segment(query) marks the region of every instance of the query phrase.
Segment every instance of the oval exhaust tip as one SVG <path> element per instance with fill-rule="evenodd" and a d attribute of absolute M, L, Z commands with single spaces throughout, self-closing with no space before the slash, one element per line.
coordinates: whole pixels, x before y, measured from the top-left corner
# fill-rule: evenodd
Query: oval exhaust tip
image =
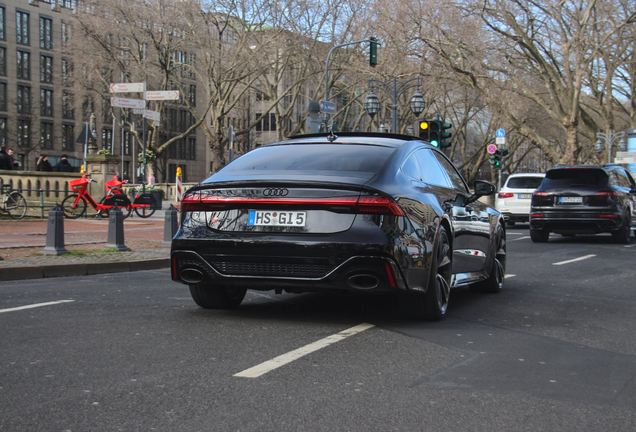
<path fill-rule="evenodd" d="M 348 285 L 356 289 L 367 290 L 377 288 L 379 284 L 379 280 L 376 276 L 365 274 L 360 274 L 349 277 L 347 280 Z"/>
<path fill-rule="evenodd" d="M 193 268 L 187 268 L 180 271 L 180 276 L 182 280 L 188 283 L 195 284 L 200 282 L 204 279 L 204 275 L 200 270 Z"/>

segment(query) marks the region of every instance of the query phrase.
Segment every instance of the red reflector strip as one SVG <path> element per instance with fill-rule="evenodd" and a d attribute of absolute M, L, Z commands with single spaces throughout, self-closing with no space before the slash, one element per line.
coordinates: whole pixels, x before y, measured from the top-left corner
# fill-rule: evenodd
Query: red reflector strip
<path fill-rule="evenodd" d="M 391 287 L 395 287 L 396 286 L 395 283 L 389 263 L 385 263 L 386 270 L 388 279 L 391 286 Z"/>
<path fill-rule="evenodd" d="M 531 219 L 533 217 L 544 217 L 544 215 L 542 214 L 532 214 L 530 215 Z"/>
<path fill-rule="evenodd" d="M 173 279 L 176 280 L 177 278 L 177 268 L 176 257 L 173 256 L 172 259 L 172 269 Z"/>
<path fill-rule="evenodd" d="M 605 218 L 618 218 L 618 215 L 600 215 L 600 217 Z"/>

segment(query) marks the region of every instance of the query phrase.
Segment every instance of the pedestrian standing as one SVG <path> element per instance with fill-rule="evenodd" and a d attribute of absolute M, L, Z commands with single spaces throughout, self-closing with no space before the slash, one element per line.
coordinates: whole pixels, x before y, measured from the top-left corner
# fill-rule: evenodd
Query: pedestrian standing
<path fill-rule="evenodd" d="M 52 172 L 53 168 L 46 155 L 43 155 L 38 159 L 36 167 L 36 171 L 48 172 Z"/>
<path fill-rule="evenodd" d="M 6 150 L 6 145 L 2 144 L 4 145 L 0 145 L 0 170 L 13 170 L 13 165 L 11 159 Z"/>
<path fill-rule="evenodd" d="M 11 149 L 7 149 L 7 153 L 10 159 L 12 166 L 14 170 L 18 170 L 20 167 L 19 163 L 14 157 L 14 151 Z"/>
<path fill-rule="evenodd" d="M 73 172 L 73 168 L 71 164 L 68 162 L 66 153 L 62 155 L 61 160 L 56 164 L 55 168 L 55 172 Z"/>

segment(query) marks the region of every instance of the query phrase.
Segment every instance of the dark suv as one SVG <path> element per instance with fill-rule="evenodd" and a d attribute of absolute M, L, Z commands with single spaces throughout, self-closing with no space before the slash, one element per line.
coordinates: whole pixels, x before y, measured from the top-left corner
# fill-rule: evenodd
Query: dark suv
<path fill-rule="evenodd" d="M 533 242 L 546 242 L 551 231 L 566 236 L 578 234 L 595 234 L 605 232 L 611 233 L 615 241 L 621 243 L 628 243 L 631 235 L 631 226 L 636 226 L 634 211 L 636 195 L 636 185 L 630 173 L 620 165 L 608 164 L 601 166 L 596 165 L 574 166 L 558 166 L 548 171 L 539 188 L 533 193 L 530 216 L 530 234 Z"/>

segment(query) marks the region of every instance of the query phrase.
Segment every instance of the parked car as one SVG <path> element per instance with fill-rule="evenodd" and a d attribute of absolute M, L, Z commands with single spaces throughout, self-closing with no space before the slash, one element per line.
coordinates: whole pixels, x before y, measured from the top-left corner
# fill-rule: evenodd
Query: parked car
<path fill-rule="evenodd" d="M 404 312 L 412 318 L 438 320 L 445 316 L 449 302 L 450 288 L 469 285 L 478 290 L 496 292 L 502 289 L 506 259 L 506 234 L 502 215 L 477 199 L 495 192 L 495 185 L 477 180 L 472 192 L 456 168 L 440 150 L 412 136 L 363 133 L 339 133 L 302 136 L 260 147 L 242 156 L 185 193 L 181 205 L 181 224 L 171 246 L 172 279 L 188 285 L 194 301 L 203 308 L 235 308 L 241 303 L 248 289 L 295 293 L 314 292 L 397 293 Z"/>
<path fill-rule="evenodd" d="M 495 201 L 495 208 L 504 215 L 506 222 L 511 226 L 518 222 L 529 223 L 529 218 L 532 194 L 540 185 L 545 175 L 544 173 L 524 173 L 522 174 L 511 174 L 507 179 L 503 186 L 497 195 Z"/>
<path fill-rule="evenodd" d="M 629 243 L 632 227 L 636 226 L 635 212 L 636 186 L 630 173 L 620 165 L 608 164 L 601 166 L 558 166 L 548 171 L 540 187 L 533 193 L 530 218 L 530 234 L 533 242 L 544 242 L 548 240 L 550 231 L 564 235 L 610 233 L 616 242 Z"/>

